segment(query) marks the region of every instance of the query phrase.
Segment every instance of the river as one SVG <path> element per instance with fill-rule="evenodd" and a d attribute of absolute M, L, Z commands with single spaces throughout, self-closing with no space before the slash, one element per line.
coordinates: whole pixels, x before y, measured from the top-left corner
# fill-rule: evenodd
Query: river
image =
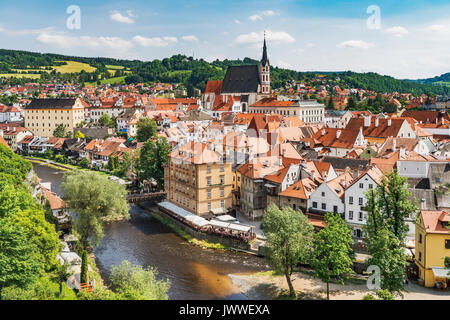
<path fill-rule="evenodd" d="M 104 279 L 108 278 L 110 267 L 118 265 L 124 260 L 147 267 L 156 267 L 159 272 L 158 279 L 169 279 L 171 283 L 169 294 L 170 299 L 180 300 L 239 299 L 247 299 L 233 283 L 227 275 L 238 273 L 245 274 L 268 270 L 267 262 L 263 259 L 245 254 L 209 250 L 205 250 L 188 244 L 176 235 L 167 227 L 150 216 L 141 208 L 132 205 L 130 212 L 130 220 L 105 225 L 105 236 L 95 250 L 97 264 Z M 60 186 L 64 172 L 43 165 L 33 164 L 36 174 L 45 182 L 52 182 L 52 192 L 60 194 Z"/>

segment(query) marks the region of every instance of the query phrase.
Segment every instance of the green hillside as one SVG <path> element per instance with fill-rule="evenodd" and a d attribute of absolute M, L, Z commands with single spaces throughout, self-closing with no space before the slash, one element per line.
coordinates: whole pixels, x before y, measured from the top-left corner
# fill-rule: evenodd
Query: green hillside
<path fill-rule="evenodd" d="M 54 78 L 72 82 L 97 84 L 106 83 L 141 83 L 158 82 L 181 83 L 191 92 L 194 87 L 203 90 L 208 80 L 222 80 L 229 66 L 256 64 L 258 61 L 249 58 L 234 60 L 216 60 L 211 62 L 182 55 L 175 55 L 170 58 L 146 62 L 137 60 L 126 60 L 98 57 L 94 58 L 65 56 L 56 54 L 45 54 L 22 51 L 0 49 L 0 76 L 19 77 L 17 70 L 31 75 L 27 77 L 40 78 L 40 81 L 47 81 Z M 315 81 L 317 75 L 321 74 L 325 77 L 326 83 L 331 86 L 338 85 L 343 88 L 358 88 L 380 92 L 392 92 L 396 91 L 402 93 L 408 92 L 415 95 L 426 94 L 449 94 L 449 87 L 426 82 L 399 80 L 388 76 L 384 76 L 374 73 L 357 73 L 348 71 L 336 73 L 320 72 L 301 72 L 275 67 L 271 68 L 272 87 L 276 89 L 284 86 L 287 81 L 303 81 L 317 88 L 323 83 Z M 17 82 L 26 81 L 26 79 L 16 79 Z M 450 81 L 446 79 L 440 79 L 440 81 Z"/>

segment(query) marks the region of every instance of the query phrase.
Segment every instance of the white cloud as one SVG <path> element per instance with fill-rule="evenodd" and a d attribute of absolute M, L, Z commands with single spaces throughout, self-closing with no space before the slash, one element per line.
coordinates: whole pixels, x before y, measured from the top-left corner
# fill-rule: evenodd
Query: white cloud
<path fill-rule="evenodd" d="M 251 16 L 250 15 L 249 20 L 254 21 L 263 20 L 263 18 L 259 15 L 256 14 Z"/>
<path fill-rule="evenodd" d="M 257 14 L 251 15 L 249 18 L 249 20 L 254 21 L 261 21 L 263 20 L 263 16 L 273 16 L 277 13 L 275 11 L 271 10 L 266 10 Z"/>
<path fill-rule="evenodd" d="M 401 37 L 409 33 L 409 32 L 406 28 L 399 26 L 395 26 L 384 30 L 386 32 L 394 35 L 397 37 Z"/>
<path fill-rule="evenodd" d="M 261 43 L 264 39 L 264 32 L 256 33 L 257 32 L 252 32 L 248 34 L 242 34 L 238 36 L 235 40 L 236 43 L 240 45 L 244 45 Z M 273 32 L 269 30 L 266 33 L 266 38 L 268 41 L 282 43 L 292 43 L 296 40 L 288 33 L 283 31 L 279 32 Z"/>
<path fill-rule="evenodd" d="M 309 48 L 311 48 L 315 46 L 314 43 L 313 43 L 310 42 L 305 45 Z"/>
<path fill-rule="evenodd" d="M 78 37 L 70 36 L 64 33 L 57 33 L 43 32 L 38 35 L 37 40 L 38 41 L 47 45 L 53 46 L 61 48 L 73 48 L 78 47 L 96 49 L 101 49 L 106 48 L 115 50 L 121 52 L 125 52 L 130 49 L 133 45 L 130 41 L 117 37 L 106 37 L 102 36 L 100 37 L 82 36 Z"/>
<path fill-rule="evenodd" d="M 170 43 L 174 43 L 178 42 L 178 39 L 174 37 L 163 37 L 165 38 L 155 37 L 149 38 L 138 35 L 136 35 L 132 40 L 136 43 L 144 47 L 167 47 Z"/>
<path fill-rule="evenodd" d="M 120 12 L 116 11 L 111 12 L 110 17 L 111 20 L 121 23 L 128 24 L 133 24 L 136 22 L 132 19 L 134 16 L 135 15 L 131 12 L 133 11 L 128 10 L 127 13 L 128 16 L 122 15 Z"/>
<path fill-rule="evenodd" d="M 199 40 L 196 36 L 192 35 L 186 35 L 188 36 L 184 36 L 183 35 L 182 40 L 187 41 L 199 41 Z"/>
<path fill-rule="evenodd" d="M 275 14 L 276 13 L 272 10 L 265 10 L 267 11 L 263 11 L 262 14 L 262 15 L 267 16 L 274 16 Z"/>
<path fill-rule="evenodd" d="M 237 20 L 234 20 L 235 25 L 236 24 L 240 24 L 241 22 L 240 21 L 236 19 Z"/>
<path fill-rule="evenodd" d="M 350 40 L 341 43 L 337 45 L 337 47 L 342 48 L 353 48 L 364 49 L 368 49 L 375 46 L 374 44 L 366 42 L 362 40 Z"/>

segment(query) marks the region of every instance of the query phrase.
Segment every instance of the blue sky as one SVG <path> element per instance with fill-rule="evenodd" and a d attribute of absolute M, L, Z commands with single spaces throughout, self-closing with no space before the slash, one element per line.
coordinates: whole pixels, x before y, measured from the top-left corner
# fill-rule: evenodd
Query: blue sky
<path fill-rule="evenodd" d="M 119 58 L 149 60 L 166 57 L 180 53 L 208 60 L 230 58 L 260 58 L 264 29 L 267 33 L 269 57 L 272 64 L 301 71 L 334 71 L 351 70 L 361 72 L 372 71 L 401 78 L 421 78 L 439 75 L 450 71 L 450 1 L 383 0 L 379 1 L 280 0 L 232 0 L 224 1 L 220 0 L 110 1 L 13 1 L 0 0 L 0 47 L 4 48 L 87 56 L 102 56 Z M 70 15 L 66 11 L 70 5 L 77 5 L 81 11 L 81 29 L 68 29 L 66 22 Z M 380 19 L 372 19 L 369 25 L 367 21 L 376 11 L 367 12 L 368 6 L 379 7 Z"/>

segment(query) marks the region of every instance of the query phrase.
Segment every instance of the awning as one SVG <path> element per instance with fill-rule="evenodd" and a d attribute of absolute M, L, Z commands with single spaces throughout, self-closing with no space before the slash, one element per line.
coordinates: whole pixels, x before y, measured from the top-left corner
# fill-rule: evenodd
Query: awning
<path fill-rule="evenodd" d="M 434 275 L 435 279 L 437 278 L 446 279 L 450 279 L 450 269 L 446 268 L 438 267 L 431 267 L 432 270 Z"/>
<path fill-rule="evenodd" d="M 203 227 L 210 224 L 209 223 L 209 222 L 203 218 L 195 215 L 191 215 L 186 217 L 186 220 L 189 221 L 195 225 L 199 227 Z"/>
<path fill-rule="evenodd" d="M 223 216 L 218 216 L 217 218 L 218 220 L 227 222 L 228 221 L 232 221 L 232 222 L 236 221 L 236 218 L 233 217 L 229 215 L 221 215 Z"/>
<path fill-rule="evenodd" d="M 218 208 L 212 209 L 210 211 L 215 215 L 222 215 L 228 213 L 228 210 L 224 208 L 220 208 L 222 207 Z"/>
<path fill-rule="evenodd" d="M 157 205 L 179 216 L 195 225 L 199 227 L 203 227 L 209 224 L 209 222 L 205 219 L 189 212 L 188 211 L 173 204 L 169 202 L 162 202 Z"/>
<path fill-rule="evenodd" d="M 211 226 L 218 228 L 229 228 L 227 227 L 231 224 L 226 222 L 215 220 L 211 220 L 210 223 Z"/>
<path fill-rule="evenodd" d="M 212 220 L 208 223 L 212 226 L 218 228 L 222 228 L 234 231 L 244 232 L 248 232 L 251 231 L 252 227 L 238 224 L 215 220 Z"/>

